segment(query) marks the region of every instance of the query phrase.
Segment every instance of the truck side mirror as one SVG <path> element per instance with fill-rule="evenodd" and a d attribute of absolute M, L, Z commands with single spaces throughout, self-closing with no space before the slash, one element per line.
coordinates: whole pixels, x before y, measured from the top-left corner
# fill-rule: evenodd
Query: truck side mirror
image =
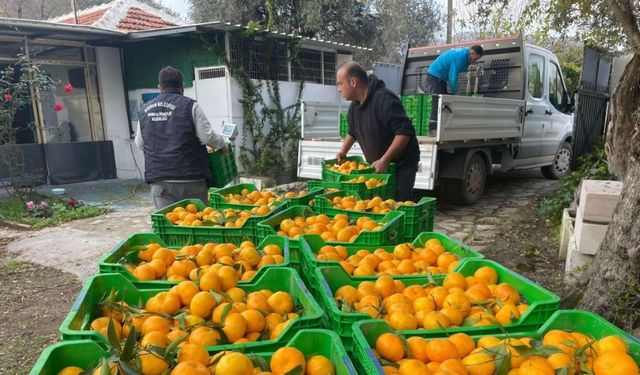
<path fill-rule="evenodd" d="M 575 110 L 576 100 L 577 90 L 573 92 L 572 92 L 569 98 L 568 108 L 567 108 L 569 113 L 573 113 Z"/>

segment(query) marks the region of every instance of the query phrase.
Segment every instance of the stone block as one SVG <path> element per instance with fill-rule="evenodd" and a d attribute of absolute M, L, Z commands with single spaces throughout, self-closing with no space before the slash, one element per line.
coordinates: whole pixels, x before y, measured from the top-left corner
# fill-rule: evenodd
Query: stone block
<path fill-rule="evenodd" d="M 603 224 L 609 223 L 619 200 L 623 184 L 617 181 L 583 180 L 579 199 L 578 212 L 582 212 L 583 219 L 589 222 Z"/>
<path fill-rule="evenodd" d="M 571 235 L 568 242 L 565 264 L 565 273 L 564 280 L 567 285 L 574 285 L 576 282 L 589 267 L 594 257 L 593 255 L 582 254 L 578 252 L 575 237 Z"/>
<path fill-rule="evenodd" d="M 564 209 L 562 217 L 562 222 L 561 224 L 560 235 L 559 258 L 562 260 L 566 259 L 567 251 L 569 244 L 569 239 L 573 236 L 574 230 L 574 220 L 569 213 L 569 209 Z"/>
<path fill-rule="evenodd" d="M 575 222 L 575 230 L 574 235 L 578 252 L 585 254 L 592 255 L 596 254 L 598 248 L 605 236 L 609 224 L 597 224 L 586 222 L 584 219 L 583 213 L 579 210 Z"/>

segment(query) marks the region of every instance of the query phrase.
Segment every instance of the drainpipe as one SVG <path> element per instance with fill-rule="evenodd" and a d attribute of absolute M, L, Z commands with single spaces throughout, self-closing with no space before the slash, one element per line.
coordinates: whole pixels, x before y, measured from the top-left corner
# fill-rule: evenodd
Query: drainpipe
<path fill-rule="evenodd" d="M 125 76 L 125 71 L 124 54 L 123 49 L 121 46 L 119 49 L 120 57 L 120 61 L 122 77 L 124 94 L 126 110 L 128 128 L 129 128 L 130 139 L 134 139 L 134 131 L 132 125 L 130 107 L 129 105 L 128 88 L 127 82 Z"/>

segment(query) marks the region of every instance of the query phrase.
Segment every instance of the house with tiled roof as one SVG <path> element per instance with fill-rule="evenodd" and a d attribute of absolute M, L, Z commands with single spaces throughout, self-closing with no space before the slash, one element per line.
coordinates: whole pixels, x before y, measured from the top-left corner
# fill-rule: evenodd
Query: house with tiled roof
<path fill-rule="evenodd" d="M 115 0 L 111 2 L 87 8 L 76 13 L 71 13 L 48 20 L 57 23 L 88 25 L 108 29 L 121 31 L 125 32 L 164 28 L 184 25 L 184 21 L 163 11 L 136 0 Z"/>
<path fill-rule="evenodd" d="M 16 60 L 20 51 L 24 51 L 60 85 L 54 90 L 40 93 L 39 103 L 24 110 L 16 116 L 15 126 L 25 129 L 19 133 L 19 142 L 33 174 L 52 184 L 59 184 L 105 178 L 140 178 L 144 173 L 143 155 L 132 143 L 138 120 L 138 111 L 144 103 L 158 94 L 157 77 L 159 70 L 170 65 L 180 70 L 184 77 L 185 95 L 197 100 L 216 130 L 220 131 L 224 122 L 232 122 L 238 125 L 237 143 L 242 142 L 243 127 L 242 90 L 230 71 L 241 68 L 255 80 L 278 79 L 283 106 L 294 104 L 299 100 L 334 102 L 341 100 L 336 88 L 336 69 L 343 62 L 351 59 L 352 53 L 369 49 L 342 43 L 270 31 L 253 31 L 247 39 L 247 27 L 223 22 L 189 24 L 162 11 L 135 0 L 116 0 L 109 3 L 81 10 L 76 15 L 69 14 L 47 21 L 0 18 L 0 69 Z M 305 86 L 300 99 L 295 95 L 302 80 Z M 269 93 L 263 84 L 263 97 L 269 102 Z M 293 62 L 295 53 L 303 68 Z M 266 53 L 267 45 L 275 51 L 271 54 Z M 23 126 L 32 123 L 39 125 L 34 127 Z M 268 72 L 267 65 L 271 65 L 274 70 Z"/>

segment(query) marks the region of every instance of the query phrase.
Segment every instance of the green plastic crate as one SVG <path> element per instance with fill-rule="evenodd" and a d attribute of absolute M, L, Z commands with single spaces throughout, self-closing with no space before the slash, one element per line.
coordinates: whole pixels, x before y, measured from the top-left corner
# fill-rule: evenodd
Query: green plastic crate
<path fill-rule="evenodd" d="M 347 135 L 348 133 L 348 121 L 347 117 L 348 113 L 346 112 L 341 112 L 339 116 L 339 133 L 340 137 L 344 139 Z"/>
<path fill-rule="evenodd" d="M 435 218 L 436 198 L 428 197 L 422 197 L 415 205 L 409 206 L 400 206 L 397 210 L 405 213 L 404 230 L 404 240 L 408 242 L 413 240 L 419 233 L 432 231 L 433 229 Z M 361 199 L 358 194 L 341 191 L 321 194 L 316 198 L 315 207 L 316 211 L 329 215 L 333 215 L 341 213 L 346 214 L 351 218 L 357 218 L 363 216 L 368 216 L 375 218 L 384 216 L 384 214 L 378 214 L 364 211 L 357 211 L 334 208 L 331 203 L 333 198 L 339 196 L 339 197 L 352 196 L 359 200 Z"/>
<path fill-rule="evenodd" d="M 32 375 L 56 375 L 64 368 L 70 366 L 76 366 L 83 369 L 94 368 L 98 366 L 103 358 L 107 358 L 111 355 L 107 350 L 94 341 L 88 340 L 76 340 L 78 341 L 59 342 L 46 347 L 40 355 L 29 374 Z"/>
<path fill-rule="evenodd" d="M 260 207 L 260 205 L 246 204 L 238 204 L 226 202 L 223 196 L 230 194 L 241 194 L 242 190 L 246 189 L 252 192 L 258 190 L 254 184 L 237 184 L 226 188 L 213 188 L 208 190 L 209 202 L 209 206 L 210 206 L 216 209 L 225 209 L 229 208 L 239 210 L 250 210 L 256 207 Z M 287 203 L 283 200 L 278 201 L 274 201 L 272 205 L 276 206 L 276 207 L 285 205 Z"/>
<path fill-rule="evenodd" d="M 227 143 L 228 151 L 225 155 L 221 155 L 220 151 L 217 150 L 208 154 L 208 161 L 212 176 L 211 185 L 219 188 L 223 187 L 235 179 L 238 175 L 237 166 L 235 162 L 234 149 L 235 148 L 232 143 Z"/>
<path fill-rule="evenodd" d="M 506 282 L 512 285 L 529 304 L 529 309 L 515 322 L 500 327 L 496 325 L 473 327 L 453 327 L 447 328 L 446 332 L 451 333 L 464 332 L 470 335 L 499 333 L 503 330 L 510 332 L 529 330 L 534 330 L 541 326 L 553 313 L 559 309 L 560 300 L 558 296 L 520 275 L 493 261 L 482 259 L 464 259 L 455 271 L 470 277 L 479 267 L 488 266 L 497 271 L 499 282 Z M 315 271 L 321 286 L 319 293 L 332 329 L 338 333 L 347 347 L 352 347 L 345 343 L 353 339 L 352 334 L 353 323 L 370 318 L 366 313 L 347 313 L 339 310 L 334 301 L 333 293 L 342 286 L 347 285 L 358 286 L 362 281 L 352 278 L 340 267 L 319 267 Z M 432 280 L 441 285 L 445 277 L 431 278 L 418 276 L 403 279 L 405 285 L 426 284 Z M 444 330 L 415 330 L 404 332 L 408 336 L 418 333 L 435 337 L 442 336 Z"/>
<path fill-rule="evenodd" d="M 91 340 L 107 346 L 107 342 L 98 332 L 90 330 L 91 321 L 99 316 L 97 306 L 100 300 L 112 290 L 116 290 L 120 298 L 124 297 L 125 302 L 131 305 L 137 305 L 140 300 L 144 303 L 150 298 L 160 292 L 169 290 L 169 288 L 150 288 L 142 286 L 138 283 L 133 283 L 121 274 L 114 273 L 97 275 L 87 278 L 71 310 L 61 325 L 59 330 L 62 340 Z M 306 287 L 295 270 L 284 268 L 269 268 L 253 282 L 237 285 L 247 293 L 267 289 L 274 291 L 285 291 L 292 295 L 295 305 L 303 306 L 303 313 L 284 329 L 280 337 L 276 340 L 268 340 L 243 344 L 229 344 L 207 347 L 206 350 L 238 350 L 242 348 L 259 350 L 263 352 L 276 350 L 279 346 L 277 342 L 291 339 L 297 331 L 307 328 L 315 328 L 319 327 L 323 311 Z"/>
<path fill-rule="evenodd" d="M 323 267 L 341 267 L 339 262 L 330 260 L 319 260 L 315 257 L 322 247 L 331 244 L 324 241 L 319 235 L 313 234 L 307 234 L 300 237 L 300 247 L 299 251 L 301 259 L 301 275 L 314 296 L 319 299 L 318 291 L 322 287 L 315 271 L 315 269 Z M 427 240 L 434 238 L 440 240 L 446 250 L 456 255 L 461 259 L 484 259 L 483 255 L 463 245 L 441 233 L 433 232 L 425 232 L 417 236 L 412 242 L 415 247 L 423 247 Z M 354 245 L 344 245 L 349 256 L 362 249 L 368 250 L 372 252 L 377 249 L 382 249 L 387 252 L 392 253 L 396 245 L 382 246 L 374 246 Z M 378 276 L 350 276 L 350 278 L 359 282 L 366 281 L 375 281 Z M 403 280 L 407 279 L 410 280 L 424 275 L 416 274 L 411 275 L 396 275 L 393 279 Z M 442 274 L 440 275 L 433 275 L 434 280 L 441 280 L 446 276 Z M 456 270 L 462 265 L 460 263 Z"/>
<path fill-rule="evenodd" d="M 345 245 L 354 244 L 375 246 L 391 244 L 396 242 L 403 236 L 402 229 L 402 222 L 405 214 L 398 212 L 390 212 L 381 221 L 385 223 L 383 229 L 376 231 L 361 231 L 354 243 L 333 241 L 328 244 L 337 245 Z M 261 238 L 271 235 L 276 235 L 280 224 L 283 220 L 301 216 L 307 217 L 317 215 L 311 208 L 304 206 L 294 206 L 278 213 L 270 218 L 263 221 L 258 224 L 258 233 Z M 301 262 L 299 239 L 289 239 L 290 257 L 292 263 L 298 264 Z"/>
<path fill-rule="evenodd" d="M 493 334 L 500 339 L 506 338 L 531 337 L 535 339 L 541 339 L 548 330 L 556 329 L 568 331 L 579 332 L 593 336 L 596 340 L 609 335 L 616 335 L 622 338 L 628 345 L 630 354 L 636 362 L 640 364 L 640 341 L 594 313 L 580 310 L 558 310 L 538 329 L 529 331 Z M 366 374 L 385 374 L 380 363 L 373 353 L 377 338 L 384 333 L 394 332 L 387 322 L 382 320 L 365 320 L 354 324 L 354 335 L 356 342 L 354 352 L 354 357 Z M 418 336 L 425 338 L 434 338 L 415 332 L 410 333 L 404 332 L 405 337 Z M 472 338 L 476 341 L 483 335 L 471 334 Z M 443 333 L 439 337 L 447 337 L 448 335 Z"/>
<path fill-rule="evenodd" d="M 421 115 L 421 120 L 420 127 L 418 131 L 418 135 L 429 135 L 429 125 L 432 107 L 432 97 L 433 96 L 429 95 L 422 96 Z"/>
<path fill-rule="evenodd" d="M 99 364 L 103 357 L 109 357 L 110 353 L 95 342 L 87 340 L 58 342 L 44 349 L 29 375 L 56 375 L 66 366 L 77 366 L 86 370 Z M 322 355 L 328 358 L 334 366 L 336 375 L 357 375 L 354 365 L 337 335 L 333 332 L 321 329 L 304 329 L 299 331 L 286 343 L 281 343 L 278 347 L 294 347 L 300 350 L 306 358 L 313 355 Z M 244 354 L 254 354 L 261 357 L 269 363 L 274 351 L 264 352 L 258 352 L 254 350 L 244 350 Z M 214 355 L 215 351 L 210 351 L 209 355 Z"/>
<path fill-rule="evenodd" d="M 321 161 L 322 171 L 322 177 L 323 181 L 332 181 L 336 182 L 339 181 L 340 177 L 346 175 L 348 176 L 364 174 L 370 174 L 374 173 L 374 168 L 370 167 L 360 170 L 353 170 L 350 174 L 346 174 L 336 171 L 329 169 L 329 165 L 337 164 L 337 159 L 329 159 Z M 364 163 L 369 164 L 360 156 L 349 156 L 344 158 L 344 161 L 355 161 L 359 163 Z"/>
<path fill-rule="evenodd" d="M 138 281 L 130 271 L 126 268 L 121 260 L 125 258 L 128 264 L 136 264 L 141 261 L 137 258 L 138 251 L 133 248 L 146 245 L 153 242 L 157 243 L 162 247 L 174 249 L 179 249 L 179 246 L 169 246 L 157 235 L 153 233 L 136 233 L 131 235 L 128 239 L 115 246 L 112 251 L 102 256 L 98 261 L 99 273 L 118 273 L 122 274 L 129 280 L 138 284 L 153 287 L 162 287 L 169 288 L 179 283 L 178 281 L 158 280 Z M 288 239 L 281 236 L 268 236 L 256 246 L 259 251 L 269 244 L 276 244 L 283 250 L 283 264 L 267 265 L 259 269 L 254 276 L 252 280 L 258 277 L 267 269 L 271 267 L 289 267 L 290 261 Z M 252 281 L 239 281 L 239 284 L 245 284 Z M 234 244 L 238 245 L 242 242 L 235 242 Z"/>
<path fill-rule="evenodd" d="M 184 207 L 188 204 L 192 203 L 196 205 L 200 211 L 206 207 L 203 202 L 197 199 L 186 199 L 172 204 L 151 214 L 152 228 L 153 232 L 159 235 L 168 246 L 182 246 L 199 243 L 218 242 L 216 243 L 224 242 L 239 243 L 245 240 L 250 240 L 255 243 L 259 241 L 257 234 L 257 223 L 274 214 L 279 210 L 284 208 L 284 206 L 279 206 L 273 211 L 266 215 L 259 216 L 253 215 L 240 227 L 213 227 L 204 226 L 198 227 L 173 225 L 166 217 L 165 214 L 171 211 L 176 207 L 180 206 Z"/>
<path fill-rule="evenodd" d="M 347 192 L 354 193 L 365 199 L 379 196 L 384 199 L 395 197 L 395 175 L 389 174 L 360 174 L 356 176 L 348 175 L 341 175 L 339 178 L 339 182 L 340 186 L 339 189 Z M 367 179 L 372 178 L 381 179 L 385 181 L 385 184 L 368 189 L 364 182 L 357 183 L 351 183 L 346 181 L 363 176 Z"/>

